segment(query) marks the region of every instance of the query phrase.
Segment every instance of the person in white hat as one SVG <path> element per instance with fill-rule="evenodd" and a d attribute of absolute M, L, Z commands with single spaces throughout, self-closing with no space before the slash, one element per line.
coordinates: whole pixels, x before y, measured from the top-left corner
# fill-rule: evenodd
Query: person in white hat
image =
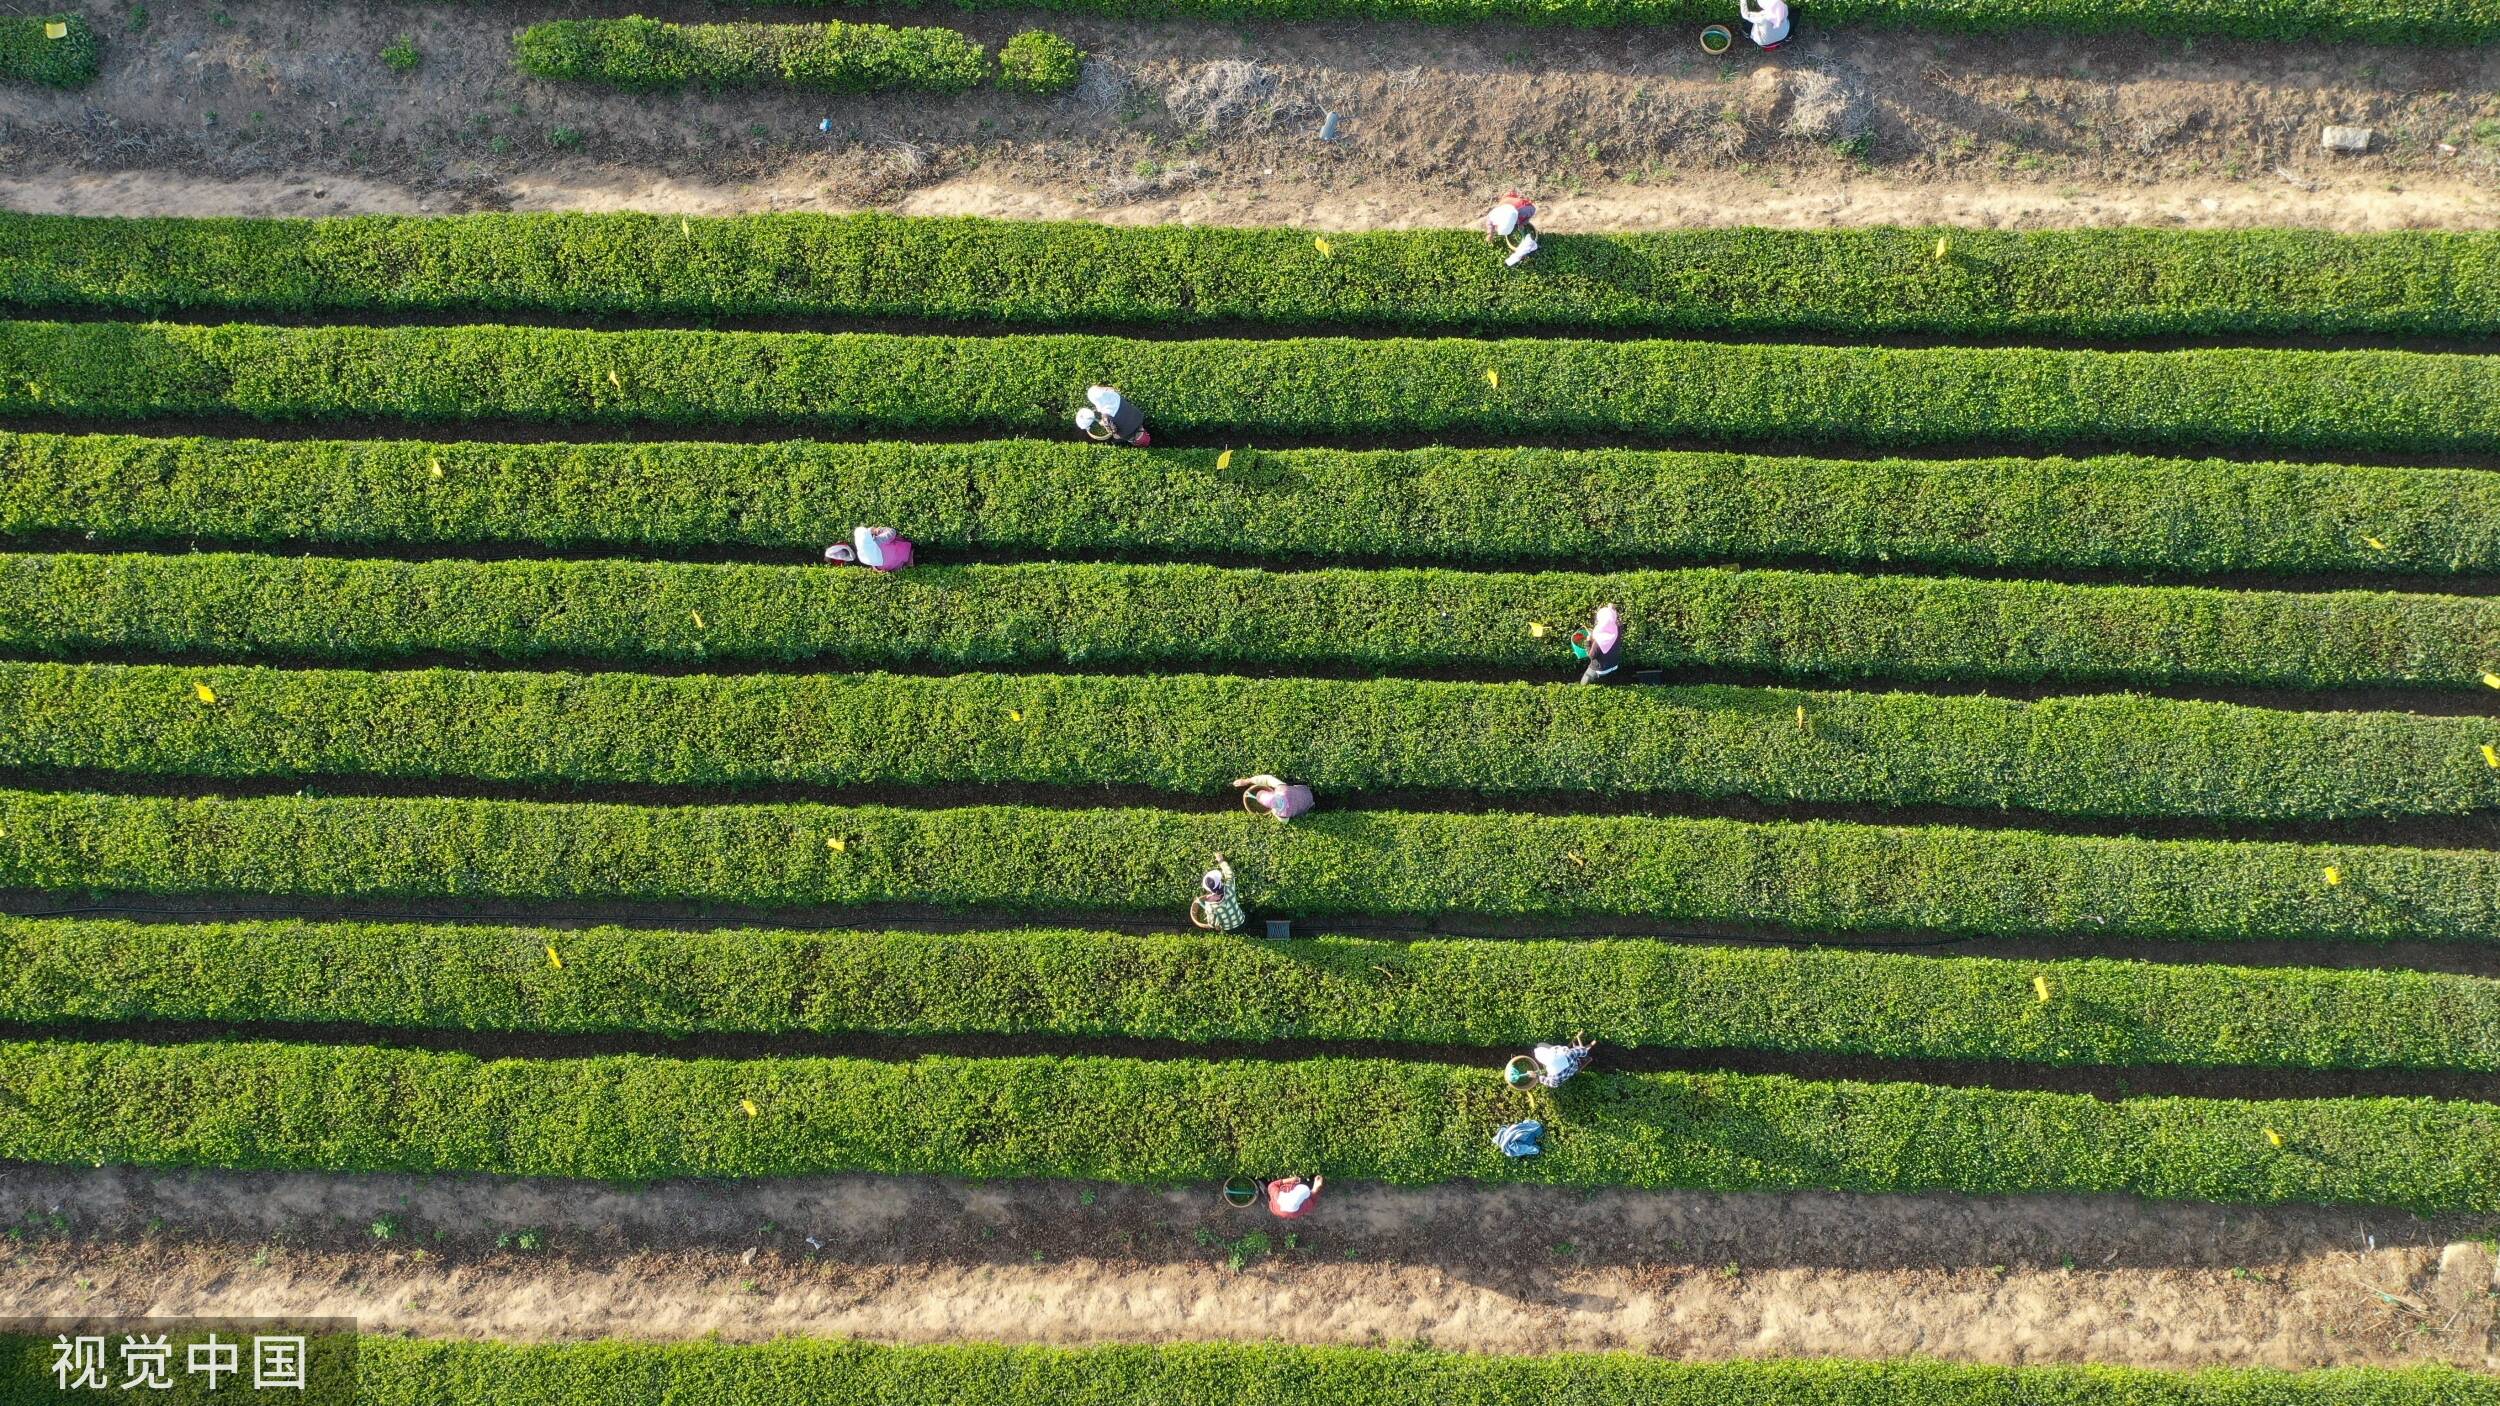
<path fill-rule="evenodd" d="M 829 545 L 824 552 L 825 560 L 835 564 L 859 564 L 881 572 L 896 572 L 911 564 L 913 557 L 913 544 L 889 527 L 862 525 L 854 528 L 851 542 Z"/>
<path fill-rule="evenodd" d="M 1145 412 L 1115 388 L 1094 384 L 1085 394 L 1089 405 L 1075 414 L 1076 425 L 1092 440 L 1145 448 L 1151 444 L 1151 438 L 1145 427 Z"/>
<path fill-rule="evenodd" d="M 1487 212 L 1482 222 L 1486 243 L 1503 243 L 1509 250 L 1506 266 L 1515 267 L 1539 248 L 1534 220 L 1538 210 L 1533 202 L 1514 191 L 1507 194 Z"/>
<path fill-rule="evenodd" d="M 1750 38 L 1764 51 L 1776 50 L 1787 42 L 1792 33 L 1789 6 L 1782 0 L 1739 0 L 1740 15 L 1750 25 Z"/>

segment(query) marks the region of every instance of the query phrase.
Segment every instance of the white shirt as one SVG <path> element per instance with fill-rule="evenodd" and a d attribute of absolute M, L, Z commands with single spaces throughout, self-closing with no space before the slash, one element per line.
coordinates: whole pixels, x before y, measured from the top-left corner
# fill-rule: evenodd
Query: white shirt
<path fill-rule="evenodd" d="M 1276 1205 L 1282 1211 L 1289 1214 L 1300 1211 L 1315 1194 L 1311 1186 L 1306 1183 L 1286 1189 L 1276 1196 Z"/>
<path fill-rule="evenodd" d="M 1751 25 L 1750 38 L 1760 47 L 1782 42 L 1788 35 L 1790 30 L 1789 6 L 1783 0 L 1762 0 L 1758 5 L 1752 0 L 1740 0 L 1740 13 Z"/>

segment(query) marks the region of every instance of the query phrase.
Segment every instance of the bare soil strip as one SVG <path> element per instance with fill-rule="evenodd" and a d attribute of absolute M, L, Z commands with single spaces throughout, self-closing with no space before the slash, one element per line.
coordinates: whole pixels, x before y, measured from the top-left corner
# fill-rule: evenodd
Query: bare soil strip
<path fill-rule="evenodd" d="M 1494 25 L 1226 24 L 1047 15 L 1097 60 L 1075 94 L 1047 102 L 1003 95 L 840 97 L 765 89 L 652 97 L 524 78 L 512 68 L 510 34 L 538 18 L 639 11 L 670 19 L 720 18 L 692 0 L 350 5 L 274 0 L 219 6 L 82 1 L 108 43 L 101 81 L 83 92 L 0 94 L 0 202 L 29 209 L 168 214 L 634 208 L 690 212 L 881 207 L 911 212 L 1360 228 L 1463 223 L 1506 187 L 1542 194 L 1554 230 L 1718 224 L 2305 225 L 2342 229 L 2500 226 L 2500 51 L 2017 35 L 1984 37 L 1812 27 L 1778 55 L 1703 56 L 1690 29 L 1575 30 Z M 845 8 L 845 18 L 958 26 L 993 44 L 1036 16 Z M 2373 127 L 2369 153 L 2342 157 L 2320 149 L 2324 124 Z M 380 51 L 406 33 L 423 58 L 413 73 L 387 69 Z M 1318 140 L 1323 113 L 1337 114 L 1340 141 Z M 812 9 L 757 18 L 821 19 Z"/>
<path fill-rule="evenodd" d="M 858 1336 L 887 1341 L 1150 1342 L 1212 1338 L 1522 1351 L 1629 1349 L 1694 1360 L 1781 1355 L 1924 1355 L 1992 1363 L 2099 1361 L 2150 1366 L 2450 1363 L 2500 1368 L 2500 1305 L 2486 1225 L 2347 1211 L 2238 1209 L 2100 1199 L 1599 1193 L 1455 1185 L 1419 1190 L 1332 1186 L 1314 1217 L 1293 1227 L 1223 1207 L 1212 1190 L 864 1177 L 626 1188 L 544 1181 L 0 1168 L 0 1225 L 9 1226 L 0 1296 L 9 1313 L 312 1313 L 357 1316 L 367 1331 L 524 1339 Z"/>

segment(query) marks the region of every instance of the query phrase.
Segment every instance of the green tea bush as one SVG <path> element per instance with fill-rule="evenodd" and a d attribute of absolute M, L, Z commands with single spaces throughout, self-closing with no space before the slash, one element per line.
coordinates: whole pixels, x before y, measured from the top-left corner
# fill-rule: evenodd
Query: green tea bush
<path fill-rule="evenodd" d="M 101 43 L 83 15 L 55 14 L 34 17 L 0 16 L 0 83 L 15 82 L 67 89 L 83 87 L 94 80 L 99 70 Z M 50 32 L 53 26 L 62 26 L 64 33 L 56 39 Z"/>
<path fill-rule="evenodd" d="M 2433 576 L 2500 572 L 2500 475 L 2477 471 L 2147 459 L 1806 459 L 1712 453 L 1430 449 L 1389 452 L 1218 450 L 1107 451 L 1077 443 L 439 443 L 0 434 L 0 533 L 85 535 L 95 540 L 465 544 L 504 543 L 662 551 L 726 545 L 789 550 L 806 560 L 861 521 L 896 524 L 934 555 L 955 548 L 1029 554 L 1118 553 L 1157 557 L 1240 554 L 1504 565 L 1789 559 L 2065 570 L 2125 569 L 2178 574 L 2363 572 Z"/>
<path fill-rule="evenodd" d="M 1537 259 L 1508 270 L 1467 230 L 1331 233 L 1324 255 L 1305 231 L 792 213 L 722 218 L 622 214 L 496 214 L 295 219 L 130 219 L 0 213 L 0 304 L 39 309 L 260 312 L 597 313 L 620 317 L 891 316 L 1025 325 L 1368 326 L 1423 332 L 1645 331 L 2081 338 L 2382 335 L 2486 338 L 2500 328 L 2500 233 L 2477 231 L 2345 234 L 2292 230 L 1707 229 L 1546 237 Z"/>
<path fill-rule="evenodd" d="M 2301 1372 L 2237 1368 L 2176 1372 L 2101 1365 L 2003 1367 L 1918 1360 L 1873 1362 L 1807 1359 L 1691 1363 L 1634 1354 L 1518 1356 L 1212 1342 L 1070 1348 L 978 1344 L 900 1347 L 826 1341 L 529 1344 L 409 1340 L 374 1335 L 358 1344 L 358 1389 L 373 1406 L 555 1406 L 569 1402 L 677 1401 L 692 1406 L 805 1406 L 834 1401 L 876 1401 L 882 1406 L 1137 1406 L 1150 1402 L 1194 1406 L 1514 1406 L 1525 1401 L 1579 1406 L 2209 1406 L 2491 1406 L 2500 1400 L 2500 1381 L 2446 1367 L 2348 1368 Z M 50 1368 L 50 1339 L 21 1339 L 19 1380 L 41 1381 Z"/>
<path fill-rule="evenodd" d="M 205 923 L 0 919 L 0 1018 L 17 1025 L 139 1021 L 284 1023 L 520 1033 L 1018 1035 L 1211 1041 L 1330 1040 L 1521 1048 L 1578 1029 L 1613 1047 L 1673 1046 L 2057 1064 L 2500 1070 L 2500 981 L 2426 972 L 1899 955 L 1827 949 L 1680 946 L 1643 940 L 1301 939 L 1287 946 L 1220 936 L 1026 929 L 953 933 L 575 928 L 272 921 Z"/>
<path fill-rule="evenodd" d="M 177 1046 L 98 1042 L 0 1044 L 0 1157 L 31 1163 L 572 1177 L 625 1181 L 866 1173 L 1069 1178 L 1168 1185 L 1288 1166 L 1405 1185 L 1464 1180 L 1606 1187 L 2024 1194 L 2122 1193 L 2165 1199 L 2384 1206 L 2423 1214 L 2500 1211 L 2500 1108 L 2420 1099 L 2141 1099 L 1722 1074 L 1585 1074 L 1552 1098 L 1523 1095 L 1485 1069 L 1353 1059 L 1220 1063 L 1082 1057 L 698 1060 L 631 1056 L 487 1061 L 452 1053 L 244 1042 Z M 1512 1160 L 1493 1148 L 1492 1130 L 1532 1111 L 1551 1125 L 1543 1156 Z"/>
<path fill-rule="evenodd" d="M 1568 676 L 1563 634 L 1601 602 L 1618 602 L 1630 622 L 1626 666 L 1764 671 L 1798 678 L 2473 689 L 2500 651 L 2500 600 L 2362 592 L 2256 592 L 1710 568 L 1606 575 L 1395 570 L 1255 571 L 1184 565 L 920 565 L 898 576 L 800 566 L 600 560 L 399 560 L 236 554 L 48 554 L 0 554 L 0 645 L 22 654 L 71 657 L 100 650 L 366 663 L 445 653 L 493 660 L 592 659 L 620 664 L 798 662 L 965 668 L 1047 665 L 1349 667 L 1383 671 L 1470 668 L 1549 680 Z"/>
<path fill-rule="evenodd" d="M 282 422 L 379 415 L 425 423 L 490 418 L 551 425 L 747 427 L 908 434 L 973 430 L 1062 431 L 1089 382 L 1115 383 L 1147 409 L 1159 439 L 1289 436 L 1631 436 L 1903 446 L 1994 440 L 2050 448 L 2074 442 L 2436 454 L 2500 452 L 2500 357 L 2379 351 L 2102 352 L 2015 348 L 1883 348 L 1670 342 L 1296 339 L 1175 341 L 1053 335 L 1006 337 L 674 331 L 608 332 L 526 327 L 346 327 L 0 322 L 0 414 L 112 418 L 210 414 Z"/>
<path fill-rule="evenodd" d="M 985 48 L 954 30 L 839 23 L 799 25 L 728 24 L 680 25 L 633 17 L 613 20 L 563 20 L 530 25 L 516 37 L 517 62 L 524 71 L 539 77 L 595 82 L 632 91 L 672 91 L 694 82 L 724 88 L 774 82 L 805 89 L 842 93 L 918 90 L 953 93 L 979 86 L 989 72 Z"/>
<path fill-rule="evenodd" d="M 1774 802 L 1949 807 L 2078 816 L 2301 820 L 2464 813 L 2500 806 L 2500 770 L 2480 753 L 2500 740 L 2492 719 L 2391 713 L 2297 712 L 2119 695 L 2019 701 L 1972 695 L 1822 693 L 1716 686 L 1633 688 L 1180 676 L 637 675 L 410 670 L 374 672 L 0 662 L 0 767 L 224 779 L 358 777 L 503 783 L 878 786 L 1131 784 L 1171 793 L 1228 797 L 1233 777 L 1269 770 L 1334 794 L 1413 791 L 1741 797 Z"/>
<path fill-rule="evenodd" d="M 660 807 L 480 800 L 285 796 L 245 799 L 0 791 L 0 888 L 174 894 L 687 902 L 834 908 L 894 903 L 1046 913 L 1181 912 L 1211 851 L 1233 857 L 1250 907 L 1308 916 L 1527 918 L 1756 925 L 1802 932 L 2232 940 L 2485 942 L 2500 938 L 2500 855 L 2492 851 L 2096 837 L 2008 830 L 1681 819 L 1323 811 L 1286 827 L 1230 809 L 1209 813 L 1009 807 L 920 810 L 785 804 Z"/>
<path fill-rule="evenodd" d="M 369 1335 L 355 1345 L 356 1389 L 366 1406 L 565 1406 L 569 1403 L 673 1402 L 685 1406 L 800 1406 L 873 1401 L 882 1406 L 1249 1406 L 1513 1406 L 1529 1400 L 1587 1406 L 2133 1406 L 2492 1406 L 2500 1397 L 2494 1378 L 2441 1367 L 2165 1371 L 2101 1365 L 2004 1367 L 1917 1360 L 1799 1359 L 1694 1363 L 1621 1353 L 1531 1356 L 1213 1342 L 1071 1348 L 990 1344 L 887 1346 L 849 1340 L 508 1342 L 428 1340 Z M 46 1383 L 55 1357 L 50 1336 L 0 1337 L 0 1362 L 11 1382 Z M 152 1396 L 137 1390 L 96 1398 L 129 1404 Z M 191 1405 L 178 1375 L 176 1392 L 153 1397 Z M 10 1406 L 42 1399 L 31 1384 Z"/>

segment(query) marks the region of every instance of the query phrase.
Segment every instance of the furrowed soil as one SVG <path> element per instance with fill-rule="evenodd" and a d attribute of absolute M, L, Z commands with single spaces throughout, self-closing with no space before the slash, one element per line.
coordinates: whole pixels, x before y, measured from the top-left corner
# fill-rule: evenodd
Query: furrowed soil
<path fill-rule="evenodd" d="M 731 13 L 673 1 L 355 5 L 268 0 L 182 5 L 83 0 L 107 45 L 103 78 L 80 93 L 0 92 L 0 204 L 116 215 L 629 208 L 712 213 L 877 207 L 907 212 L 1361 228 L 1464 223 L 1505 188 L 1543 196 L 1550 229 L 1945 222 L 2006 227 L 2117 223 L 2462 228 L 2500 224 L 2500 48 L 2440 50 L 2020 35 L 1987 38 L 1811 28 L 1779 55 L 1703 56 L 1691 31 L 1145 21 L 842 7 L 841 19 L 959 26 L 992 45 L 1035 21 L 1067 34 L 1094 56 L 1083 84 L 1063 98 L 816 95 L 764 89 L 643 96 L 523 77 L 512 68 L 510 35 L 531 20 L 633 12 L 696 21 Z M 2369 153 L 2342 157 L 2319 147 L 2327 123 L 2373 127 Z M 396 73 L 380 53 L 404 33 L 422 61 Z M 737 18 L 820 21 L 834 10 L 738 10 Z M 1318 139 L 1332 111 L 1339 139 Z"/>
<path fill-rule="evenodd" d="M 1520 1351 L 1627 1349 L 1692 1360 L 1783 1355 L 1928 1356 L 1993 1363 L 2104 1362 L 2157 1366 L 2448 1363 L 2500 1368 L 2499 1309 L 2487 1225 L 2342 1210 L 2257 1210 L 2099 1199 L 1598 1193 L 1456 1185 L 1423 1190 L 1331 1186 L 1314 1215 L 1294 1226 L 1224 1207 L 1210 1187 L 1163 1192 L 1111 1186 L 860 1177 L 627 1189 L 567 1182 L 12 1168 L 0 1169 L 0 1298 L 13 1314 L 349 1314 L 367 1331 L 519 1339 L 854 1336 L 886 1341 L 1133 1342 L 1234 1339 Z"/>

